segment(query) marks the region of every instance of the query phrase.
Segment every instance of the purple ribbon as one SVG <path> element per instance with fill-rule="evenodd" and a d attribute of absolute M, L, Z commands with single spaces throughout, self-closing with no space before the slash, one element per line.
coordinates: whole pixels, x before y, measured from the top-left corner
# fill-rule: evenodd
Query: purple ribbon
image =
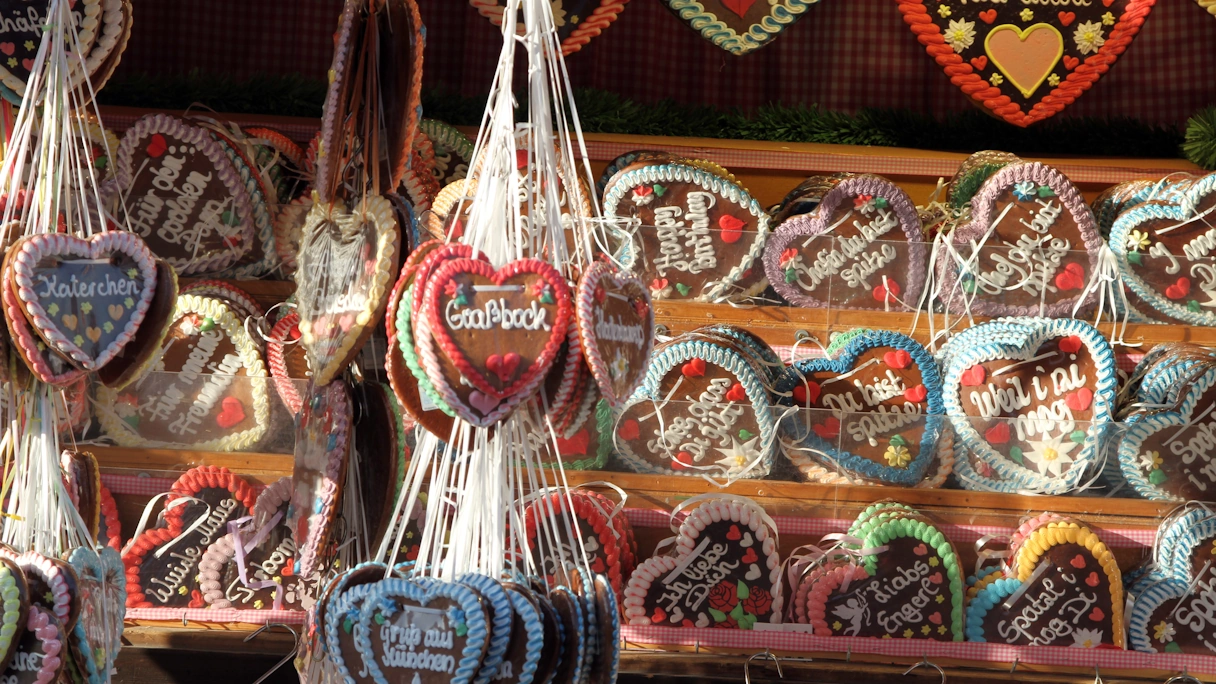
<path fill-rule="evenodd" d="M 253 520 L 251 515 L 227 522 L 228 530 L 233 539 L 235 561 L 237 565 L 239 579 L 244 586 L 252 590 L 256 590 L 273 587 L 275 591 L 273 603 L 273 610 L 281 610 L 284 589 L 282 584 L 271 580 L 264 580 L 248 579 L 245 558 L 246 553 L 256 547 L 266 539 L 270 532 L 284 516 L 280 510 L 271 520 L 260 528 L 247 543 L 241 538 L 241 527 Z"/>

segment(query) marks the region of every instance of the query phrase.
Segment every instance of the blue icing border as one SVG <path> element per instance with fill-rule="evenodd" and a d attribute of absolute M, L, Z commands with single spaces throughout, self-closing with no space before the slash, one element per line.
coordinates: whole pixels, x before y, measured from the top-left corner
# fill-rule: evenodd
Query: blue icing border
<path fill-rule="evenodd" d="M 945 411 L 955 430 L 956 454 L 960 446 L 973 453 L 993 467 L 1001 477 L 1008 480 L 1012 490 L 1025 489 L 1059 494 L 1073 490 L 1097 458 L 1103 430 L 1112 421 L 1116 402 L 1117 370 L 1114 353 L 1108 341 L 1097 329 L 1085 322 L 1073 319 L 1038 318 L 1020 320 L 1034 323 L 1034 331 L 1019 345 L 992 343 L 976 343 L 946 360 L 943 396 Z M 1016 359 L 1037 349 L 1049 339 L 1077 335 L 1088 349 L 1094 364 L 1096 377 L 1093 383 L 1092 415 L 1086 441 L 1066 475 L 1058 479 L 1041 476 L 1009 460 L 994 450 L 972 424 L 972 417 L 965 413 L 959 401 L 961 374 L 973 365 L 1001 357 Z M 984 323 L 975 328 L 985 328 L 992 324 Z"/>
<path fill-rule="evenodd" d="M 474 684 L 486 684 L 492 677 L 496 676 L 510 643 L 513 617 L 513 609 L 510 597 L 500 583 L 483 574 L 467 573 L 457 577 L 456 582 L 471 588 L 480 594 L 492 607 L 492 620 L 489 645 Z"/>
<path fill-rule="evenodd" d="M 1214 517 L 1214 514 L 1210 513 L 1202 508 L 1194 508 L 1188 511 L 1181 509 L 1182 513 L 1171 513 L 1159 528 L 1152 561 L 1158 572 L 1168 572 L 1172 566 L 1174 555 L 1180 544 L 1193 534 L 1194 528 L 1204 521 Z M 1189 543 L 1193 547 L 1194 541 Z"/>
<path fill-rule="evenodd" d="M 376 684 L 390 684 L 371 650 L 368 625 L 373 619 L 374 614 L 392 597 L 399 597 L 424 605 L 437 598 L 447 598 L 457 603 L 464 614 L 467 631 L 465 635 L 466 644 L 461 653 L 461 658 L 449 680 L 449 684 L 471 684 L 473 677 L 477 675 L 489 634 L 484 610 L 476 593 L 468 587 L 460 584 L 437 580 L 415 580 L 390 578 L 369 586 L 373 587 L 364 600 L 358 623 L 362 628 L 355 637 L 356 650 L 364 657 L 367 668 Z"/>
<path fill-rule="evenodd" d="M 607 681 L 611 684 L 615 684 L 619 673 L 620 649 L 620 612 L 615 592 L 605 576 L 599 574 L 598 578 L 603 582 L 604 588 L 605 603 L 610 614 L 606 628 L 611 631 L 613 648 L 607 659 L 609 674 Z M 606 665 L 604 655 L 601 651 L 600 666 Z M 606 617 L 600 616 L 602 622 Z"/>
<path fill-rule="evenodd" d="M 1133 650 L 1145 652 L 1160 652 L 1153 645 L 1148 632 L 1152 611 L 1166 601 L 1183 597 L 1187 592 L 1188 586 L 1186 582 L 1173 579 L 1162 579 L 1144 589 L 1143 593 L 1137 597 L 1132 607 L 1128 623 L 1128 634 L 1130 646 Z"/>
<path fill-rule="evenodd" d="M 515 674 L 517 680 L 516 684 L 532 684 L 540 659 L 544 642 L 544 630 L 539 611 L 527 598 L 515 590 L 503 588 L 508 594 L 515 615 L 523 621 L 527 644 L 526 649 L 527 654 L 525 658 L 521 672 Z"/>
<path fill-rule="evenodd" d="M 857 357 L 873 348 L 884 347 L 906 351 L 920 371 L 922 382 L 927 391 L 927 408 L 924 414 L 923 432 L 916 458 L 905 468 L 897 468 L 879 463 L 840 448 L 809 430 L 802 431 L 798 412 L 782 422 L 782 429 L 799 442 L 811 444 L 814 448 L 827 454 L 843 468 L 867 478 L 904 486 L 912 486 L 921 481 L 936 455 L 937 444 L 943 424 L 942 380 L 936 362 L 925 348 L 908 336 L 890 331 L 869 331 L 852 338 L 839 350 L 834 358 L 815 358 L 799 361 L 784 372 L 774 385 L 777 394 L 790 393 L 810 373 L 824 371 L 843 373 L 852 370 Z M 793 405 L 792 399 L 784 398 L 778 401 L 783 405 Z"/>
<path fill-rule="evenodd" d="M 361 628 L 358 617 L 367 596 L 377 583 L 367 583 L 348 588 L 336 587 L 326 606 L 324 632 L 324 643 L 329 657 L 337 667 L 345 684 L 356 684 L 355 680 L 349 673 L 349 668 L 343 657 L 338 639 L 342 624 L 339 620 L 352 619 L 352 633 Z"/>
<path fill-rule="evenodd" d="M 569 589 L 563 586 L 553 588 L 562 590 L 573 608 L 574 614 L 574 624 L 580 631 L 579 645 L 574 665 L 571 669 L 574 684 L 579 684 L 578 674 L 584 671 L 587 652 L 588 635 L 586 629 L 586 620 L 581 598 Z M 555 609 L 559 615 L 559 625 L 565 624 L 560 618 L 561 612 L 555 605 Z M 566 637 L 564 628 L 561 630 L 563 643 Z"/>
<path fill-rule="evenodd" d="M 1190 526 L 1180 529 L 1177 542 L 1171 557 L 1167 561 L 1165 565 L 1158 568 L 1168 577 L 1189 582 L 1193 580 L 1191 568 L 1191 557 L 1200 541 L 1208 537 L 1216 536 L 1216 518 L 1209 517 L 1201 520 Z"/>
<path fill-rule="evenodd" d="M 977 573 L 967 577 L 966 583 L 967 587 L 972 587 L 979 581 L 1000 570 L 999 565 L 988 565 L 980 568 Z"/>
<path fill-rule="evenodd" d="M 986 642 L 983 633 L 983 622 L 986 616 L 996 605 L 1015 592 L 1022 584 L 1017 578 L 1005 578 L 993 582 L 981 590 L 977 594 L 969 603 L 966 610 L 965 623 L 966 640 L 970 642 Z"/>
<path fill-rule="evenodd" d="M 72 631 L 70 638 L 75 640 L 81 656 L 79 660 L 72 659 L 79 666 L 80 660 L 84 661 L 86 671 L 81 673 L 89 684 L 102 684 L 103 680 L 98 670 L 93 649 L 87 637 L 82 620 L 78 619 Z"/>
<path fill-rule="evenodd" d="M 740 343 L 755 353 L 766 375 L 770 381 L 776 380 L 785 368 L 786 364 L 768 344 L 745 329 L 727 324 L 716 324 L 697 329 L 697 332 L 718 334 L 729 338 Z"/>
<path fill-rule="evenodd" d="M 1145 439 L 1159 432 L 1184 426 L 1194 415 L 1200 399 L 1216 382 L 1216 368 L 1212 368 L 1192 379 L 1186 395 L 1177 410 L 1157 411 L 1150 414 L 1135 413 L 1125 419 L 1126 430 L 1119 444 L 1117 458 L 1123 478 L 1142 496 L 1150 500 L 1183 502 L 1184 498 L 1162 491 L 1145 476 L 1139 464 L 1140 451 Z M 1168 455 L 1171 459 L 1177 456 Z"/>
<path fill-rule="evenodd" d="M 714 15 L 706 11 L 703 5 L 696 0 L 665 0 L 666 4 L 684 21 L 715 45 L 735 55 L 743 55 L 763 46 L 772 40 L 819 0 L 786 0 L 781 4 L 772 4 L 770 12 L 757 23 L 751 25 L 747 31 L 741 34 L 732 29 Z"/>

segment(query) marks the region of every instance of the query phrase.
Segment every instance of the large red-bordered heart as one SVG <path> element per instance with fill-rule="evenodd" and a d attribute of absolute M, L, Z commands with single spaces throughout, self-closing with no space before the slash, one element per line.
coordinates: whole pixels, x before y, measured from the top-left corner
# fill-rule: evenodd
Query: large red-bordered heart
<path fill-rule="evenodd" d="M 536 390 L 550 368 L 569 329 L 572 307 L 569 289 L 563 277 L 552 265 L 534 258 L 512 262 L 497 270 L 487 262 L 471 259 L 458 259 L 442 263 L 428 284 L 423 307 L 434 340 L 471 386 L 453 387 L 440 372 L 433 359 L 422 359 L 431 381 L 457 413 L 475 425 L 488 426 L 500 420 Z"/>
<path fill-rule="evenodd" d="M 639 279 L 619 272 L 608 262 L 596 262 L 585 271 L 577 289 L 576 303 L 579 332 L 588 366 L 605 399 L 614 406 L 628 398 L 644 379 L 653 345 L 654 313 L 646 285 Z"/>
<path fill-rule="evenodd" d="M 634 543 L 632 527 L 621 511 L 614 511 L 615 504 L 604 496 L 585 490 L 572 490 L 567 493 L 552 493 L 529 504 L 524 513 L 524 537 L 537 569 L 551 581 L 556 579 L 560 584 L 564 576 L 563 563 L 570 563 L 581 557 L 585 559 L 592 572 L 607 575 L 614 591 L 620 594 L 623 588 L 623 580 L 631 574 L 634 558 L 631 548 Z M 570 539 L 571 531 L 583 538 L 581 542 Z M 566 525 L 567 511 L 573 509 L 570 525 Z M 555 543 L 561 546 L 561 552 L 554 548 Z"/>
<path fill-rule="evenodd" d="M 1054 6 L 979 3 L 934 7 L 931 12 L 924 0 L 896 0 L 905 20 L 924 47 L 955 84 L 976 103 L 1011 124 L 1024 127 L 1057 114 L 1088 90 L 1128 47 L 1154 5 L 1156 0 L 1104 0 L 1100 3 L 1072 4 L 1068 12 L 1057 12 Z"/>
<path fill-rule="evenodd" d="M 611 24 L 630 0 L 566 0 L 555 5 L 554 20 L 563 55 L 569 55 L 579 50 Z M 484 17 L 488 19 L 496 26 L 501 26 L 506 0 L 469 0 L 470 4 Z M 523 26 L 521 22 L 519 31 L 523 33 Z"/>
<path fill-rule="evenodd" d="M 86 239 L 60 234 L 38 235 L 23 239 L 14 246 L 13 277 L 17 294 L 35 330 L 50 346 L 84 370 L 97 370 L 114 358 L 135 335 L 148 310 L 156 289 L 157 271 L 155 260 L 146 245 L 134 233 L 107 231 Z"/>

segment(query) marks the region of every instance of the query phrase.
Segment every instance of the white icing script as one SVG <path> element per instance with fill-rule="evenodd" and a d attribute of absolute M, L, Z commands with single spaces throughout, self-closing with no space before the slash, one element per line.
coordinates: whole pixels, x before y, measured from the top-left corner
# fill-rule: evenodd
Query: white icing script
<path fill-rule="evenodd" d="M 39 274 L 37 278 L 45 288 L 36 295 L 40 298 L 70 298 L 74 297 L 83 298 L 120 296 L 118 297 L 135 296 L 139 295 L 139 284 L 131 279 L 124 278 L 116 280 L 112 279 L 110 274 L 106 273 L 102 281 L 82 282 L 73 274 L 66 283 L 60 281 L 57 275 L 53 274 L 49 276 Z"/>
<path fill-rule="evenodd" d="M 1211 651 L 1216 652 L 1216 646 L 1208 638 L 1216 627 L 1216 586 L 1213 586 L 1212 575 L 1208 573 L 1198 581 L 1188 601 L 1176 609 L 1175 615 L 1181 624 L 1191 629 L 1198 640 Z"/>
<path fill-rule="evenodd" d="M 877 621 L 888 634 L 895 634 L 906 624 L 916 624 L 924 621 L 922 610 L 932 602 L 934 596 L 939 595 L 942 584 L 935 584 L 928 578 L 932 569 L 926 561 L 917 561 L 910 567 L 900 567 L 895 570 L 894 576 L 874 579 L 861 586 L 854 597 L 833 609 L 833 614 L 850 623 L 842 633 L 847 636 L 857 636 L 870 612 L 870 599 L 881 605 L 896 602 L 893 610 L 881 609 L 876 614 Z M 916 594 L 905 601 L 897 601 L 897 592 L 919 584 Z"/>
<path fill-rule="evenodd" d="M 1025 602 L 1015 616 L 997 622 L 997 632 L 1007 643 L 1012 644 L 1023 638 L 1030 645 L 1059 645 L 1059 641 L 1070 636 L 1079 620 L 1088 614 L 1098 598 L 1097 593 L 1078 592 L 1077 596 L 1056 607 L 1059 600 L 1067 594 L 1066 586 L 1057 587 L 1052 576 L 1043 577 L 1039 592 L 1027 592 L 1020 600 Z M 1055 575 L 1069 585 L 1077 585 L 1076 577 L 1069 573 L 1060 571 Z M 1056 614 L 1038 631 L 1033 631 L 1036 622 L 1048 614 Z"/>
<path fill-rule="evenodd" d="M 537 301 L 532 301 L 528 309 L 515 309 L 508 306 L 505 298 L 488 300 L 482 310 L 469 307 L 460 308 L 455 298 L 448 302 L 445 313 L 448 326 L 450 330 L 490 330 L 498 326 L 505 330 L 519 329 L 530 330 L 551 330 L 550 325 L 545 321 L 547 312 Z"/>
<path fill-rule="evenodd" d="M 714 378 L 697 400 L 687 407 L 686 411 L 666 421 L 666 430 L 661 433 L 656 429 L 653 434 L 657 439 L 647 441 L 647 447 L 651 453 L 674 453 L 682 451 L 690 452 L 697 464 L 703 459 L 714 442 L 724 449 L 731 446 L 736 434 L 734 426 L 745 410 L 743 406 L 724 400 L 733 383 L 729 378 Z"/>
<path fill-rule="evenodd" d="M 145 238 L 151 235 L 155 225 L 157 237 L 171 244 L 183 244 L 193 247 L 198 245 L 202 239 L 214 232 L 226 235 L 230 230 L 221 220 L 226 207 L 224 202 L 209 199 L 198 213 L 198 219 L 189 230 L 187 226 L 198 202 L 212 178 L 212 174 L 202 174 L 196 171 L 190 172 L 179 187 L 174 183 L 182 173 L 186 158 L 164 154 L 160 167 L 149 166 L 148 171 L 153 175 L 152 186 L 137 201 L 131 223 L 135 231 Z M 158 189 L 176 195 L 169 199 L 163 199 L 155 193 Z M 166 216 L 161 220 L 161 212 L 166 209 Z"/>
<path fill-rule="evenodd" d="M 620 316 L 609 316 L 606 320 L 602 309 L 596 309 L 595 326 L 596 336 L 599 340 L 626 343 L 630 344 L 640 349 L 644 346 L 643 326 L 639 324 L 632 325 L 623 323 Z"/>
<path fill-rule="evenodd" d="M 709 229 L 710 223 L 708 211 L 716 205 L 717 199 L 713 194 L 699 191 L 687 193 L 688 208 L 686 214 L 680 206 L 671 206 L 656 208 L 654 216 L 657 236 L 660 242 L 660 254 L 652 261 L 659 275 L 663 276 L 671 269 L 696 274 L 716 268 L 717 260 Z M 691 221 L 691 228 L 683 220 L 677 220 L 681 215 Z M 691 258 L 685 248 L 692 248 Z"/>
<path fill-rule="evenodd" d="M 1063 210 L 1054 200 L 1046 201 L 1035 199 L 1041 208 L 1036 214 L 1032 212 L 1031 223 L 1019 218 L 1020 224 L 1042 236 L 1037 238 L 1027 234 L 1019 235 L 1016 243 L 1003 242 L 1009 249 L 1005 255 L 996 250 L 988 255 L 995 264 L 995 270 L 978 273 L 977 286 L 987 294 L 998 294 L 1008 289 L 1024 291 L 1037 297 L 1046 292 L 1058 292 L 1052 280 L 1071 247 L 1069 241 L 1053 237 L 1047 233 Z"/>
<path fill-rule="evenodd" d="M 859 219 L 852 222 L 860 235 L 835 239 L 835 248 L 819 250 L 812 265 L 799 269 L 799 285 L 805 290 L 812 291 L 824 280 L 839 272 L 847 285 L 854 288 L 869 287 L 865 279 L 883 266 L 894 260 L 897 254 L 895 247 L 890 244 L 883 244 L 879 249 L 869 253 L 864 253 L 866 248 L 900 223 L 890 210 L 879 210 L 878 216 L 864 225 Z M 809 285 L 800 278 L 804 274 L 810 278 Z M 856 263 L 845 268 L 846 264 L 855 259 Z"/>
<path fill-rule="evenodd" d="M 447 615 L 441 611 L 400 605 L 400 612 L 394 620 L 386 620 L 380 627 L 379 634 L 382 644 L 381 663 L 385 667 L 453 673 L 456 662 L 452 655 L 444 653 L 431 653 L 430 648 L 454 650 L 454 632 L 449 625 Z M 424 647 L 422 651 L 414 650 L 420 645 Z"/>
<path fill-rule="evenodd" d="M 989 382 L 985 388 L 969 392 L 969 398 L 978 409 L 981 417 L 987 419 L 1009 414 L 1017 413 L 1012 422 L 1019 440 L 1024 440 L 1037 434 L 1047 437 L 1054 431 L 1071 432 L 1076 427 L 1071 409 L 1060 395 L 1085 386 L 1086 376 L 1080 373 L 1077 364 L 1071 364 L 1066 368 L 1056 368 L 1050 373 L 1051 390 L 1043 385 L 1041 376 L 1031 377 L 1033 398 L 1043 403 L 1049 396 L 1056 397 L 1050 404 L 1042 404 L 1028 413 L 1018 413 L 1032 404 L 1032 394 L 1023 387 L 1021 378 L 1016 376 L 1005 378 L 1005 387 L 999 387 L 993 382 Z M 1037 369 L 1043 373 L 1042 366 Z"/>
<path fill-rule="evenodd" d="M 177 594 L 177 590 L 187 579 L 191 578 L 204 549 L 212 542 L 215 535 L 229 518 L 239 503 L 233 498 L 224 498 L 212 509 L 205 520 L 190 535 L 198 535 L 198 541 L 189 546 L 183 548 L 181 552 L 169 551 L 168 556 L 180 562 L 168 564 L 167 580 L 156 577 L 149 579 L 146 591 L 156 597 L 162 603 L 166 603 Z M 150 585 L 160 585 L 163 589 L 154 588 Z"/>
<path fill-rule="evenodd" d="M 670 614 L 683 600 L 690 610 L 696 611 L 709 594 L 711 590 L 739 566 L 739 561 L 727 562 L 721 560 L 727 552 L 727 545 L 720 543 L 715 543 L 706 548 L 702 555 L 681 571 L 678 577 L 665 584 L 664 591 L 657 601 Z"/>
<path fill-rule="evenodd" d="M 0 17 L 0 33 L 8 34 L 15 33 L 33 33 L 39 35 L 43 34 L 43 28 L 47 23 L 46 19 L 40 14 L 36 6 L 28 6 L 23 17 L 20 9 L 15 8 L 11 17 Z M 83 20 L 83 13 L 79 10 L 71 12 L 74 25 L 79 29 Z"/>
<path fill-rule="evenodd" d="M 857 442 L 866 442 L 871 446 L 878 446 L 877 435 L 896 430 L 921 420 L 922 410 L 918 403 L 907 402 L 897 406 L 882 406 L 881 402 L 903 395 L 906 389 L 905 384 L 892 370 L 886 369 L 886 378 L 876 379 L 873 385 L 867 385 L 857 378 L 851 382 L 861 393 L 864 405 L 851 394 L 823 394 L 822 402 L 842 424 L 846 425 L 846 432 Z"/>

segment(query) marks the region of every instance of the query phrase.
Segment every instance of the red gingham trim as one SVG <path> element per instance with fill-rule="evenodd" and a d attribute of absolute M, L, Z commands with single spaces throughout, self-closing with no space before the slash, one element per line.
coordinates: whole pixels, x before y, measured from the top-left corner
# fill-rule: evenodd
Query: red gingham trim
<path fill-rule="evenodd" d="M 878 655 L 909 659 L 909 663 L 926 658 L 939 662 L 944 659 L 982 661 L 988 664 L 1018 662 L 1025 665 L 1061 666 L 1091 669 L 1097 666 L 1105 670 L 1155 670 L 1167 675 L 1184 671 L 1194 674 L 1216 674 L 1216 658 L 1197 655 L 1153 654 L 1111 649 L 1089 649 L 1043 646 L 1010 646 L 998 644 L 969 642 L 942 642 L 918 639 L 885 639 L 854 637 L 820 637 L 785 630 L 791 627 L 812 627 L 787 625 L 766 625 L 757 623 L 755 630 L 678 628 L 621 625 L 623 639 L 632 644 L 662 646 L 696 646 L 712 648 L 738 649 L 750 653 L 766 651 L 828 652 Z"/>
<path fill-rule="evenodd" d="M 102 483 L 114 494 L 122 495 L 153 496 L 168 491 L 176 479 L 104 473 L 101 476 Z"/>
<path fill-rule="evenodd" d="M 148 608 L 128 608 L 125 614 L 127 620 L 169 621 L 176 622 L 188 621 L 218 623 L 237 623 L 260 624 L 279 623 L 292 625 L 303 624 L 307 616 L 307 611 L 283 610 L 248 610 L 228 609 L 224 610 L 200 609 Z"/>

